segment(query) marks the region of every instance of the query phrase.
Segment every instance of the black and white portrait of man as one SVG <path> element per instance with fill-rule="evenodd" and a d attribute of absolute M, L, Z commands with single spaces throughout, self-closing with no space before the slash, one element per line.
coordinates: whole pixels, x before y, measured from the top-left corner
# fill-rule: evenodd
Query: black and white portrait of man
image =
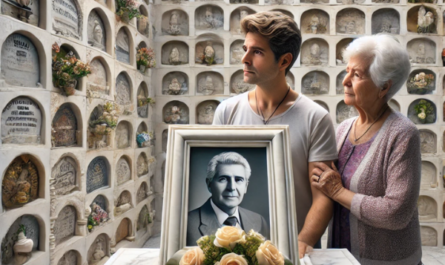
<path fill-rule="evenodd" d="M 247 232 L 252 229 L 269 239 L 269 212 L 267 180 L 267 164 L 265 148 L 192 148 L 190 158 L 189 207 L 187 227 L 187 246 L 195 246 L 198 239 L 203 236 L 213 234 L 222 226 L 235 226 Z"/>

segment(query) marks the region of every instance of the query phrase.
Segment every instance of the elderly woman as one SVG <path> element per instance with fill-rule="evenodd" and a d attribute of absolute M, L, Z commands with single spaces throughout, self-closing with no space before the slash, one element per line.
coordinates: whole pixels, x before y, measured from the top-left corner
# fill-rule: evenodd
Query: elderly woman
<path fill-rule="evenodd" d="M 420 139 L 416 126 L 400 113 L 394 111 L 388 106 L 388 102 L 406 81 L 410 70 L 409 57 L 403 46 L 390 35 L 378 35 L 358 38 L 349 45 L 343 55 L 348 64 L 346 70 L 347 74 L 343 81 L 346 104 L 357 109 L 359 116 L 347 120 L 340 124 L 337 130 L 337 148 L 339 152 L 338 166 L 332 165 L 332 169 L 322 163 L 318 163 L 312 172 L 311 184 L 335 201 L 334 216 L 329 228 L 329 247 L 340 248 L 348 248 L 361 264 L 397 264 L 410 265 L 421 264 L 421 244 L 417 205 L 419 193 L 421 168 Z"/>

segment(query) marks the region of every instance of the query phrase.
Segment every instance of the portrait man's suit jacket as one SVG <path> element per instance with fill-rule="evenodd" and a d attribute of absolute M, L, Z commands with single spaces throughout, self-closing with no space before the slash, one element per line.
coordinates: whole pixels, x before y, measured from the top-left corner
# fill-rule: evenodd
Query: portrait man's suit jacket
<path fill-rule="evenodd" d="M 210 235 L 215 233 L 220 226 L 216 215 L 211 205 L 210 198 L 202 206 L 188 213 L 187 234 L 187 246 L 197 246 L 196 241 L 201 237 L 205 235 Z M 265 219 L 260 215 L 254 212 L 248 210 L 241 207 L 238 207 L 239 214 L 244 231 L 248 232 L 252 229 L 267 238 L 270 238 L 268 225 Z"/>

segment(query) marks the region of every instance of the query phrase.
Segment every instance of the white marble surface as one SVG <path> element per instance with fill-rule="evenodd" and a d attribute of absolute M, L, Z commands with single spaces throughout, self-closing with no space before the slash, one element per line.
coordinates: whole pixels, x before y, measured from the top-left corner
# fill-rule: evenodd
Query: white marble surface
<path fill-rule="evenodd" d="M 422 262 L 426 265 L 445 265 L 445 249 L 441 247 L 422 247 Z"/>
<path fill-rule="evenodd" d="M 360 264 L 347 249 L 315 249 L 314 251 L 307 255 L 300 261 L 302 265 L 360 265 Z"/>

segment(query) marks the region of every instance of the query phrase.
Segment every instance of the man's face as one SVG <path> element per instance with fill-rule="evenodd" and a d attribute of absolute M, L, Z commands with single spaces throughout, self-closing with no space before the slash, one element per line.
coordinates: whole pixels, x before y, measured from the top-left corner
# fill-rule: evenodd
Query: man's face
<path fill-rule="evenodd" d="M 232 209 L 236 207 L 242 202 L 244 194 L 246 193 L 248 184 L 248 180 L 246 175 L 244 166 L 237 164 L 221 164 L 217 166 L 216 173 L 213 179 L 210 183 L 207 180 L 207 185 L 209 190 L 212 194 L 212 202 L 216 205 L 222 210 L 227 213 L 231 214 L 233 213 Z"/>
<path fill-rule="evenodd" d="M 259 34 L 249 32 L 246 36 L 243 47 L 245 53 L 242 59 L 244 74 L 244 82 L 251 84 L 256 84 L 260 85 L 266 83 L 273 83 L 279 72 L 278 62 L 275 61 L 275 57 L 273 52 L 270 47 L 267 39 Z"/>

